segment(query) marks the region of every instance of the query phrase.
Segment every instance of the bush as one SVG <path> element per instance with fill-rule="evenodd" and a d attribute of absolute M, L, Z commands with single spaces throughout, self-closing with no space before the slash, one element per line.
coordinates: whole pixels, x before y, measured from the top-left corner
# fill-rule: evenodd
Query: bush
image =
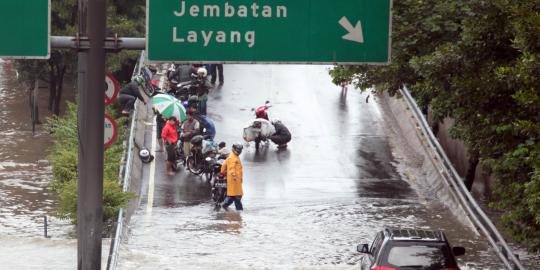
<path fill-rule="evenodd" d="M 59 195 L 60 201 L 57 216 L 70 219 L 75 225 L 77 221 L 77 186 L 78 170 L 77 172 L 78 152 L 77 119 L 77 105 L 69 102 L 65 116 L 50 118 L 47 123 L 47 128 L 51 132 L 53 141 L 48 158 L 52 166 L 53 178 L 49 186 L 50 189 Z M 126 136 L 127 122 L 126 118 L 121 118 L 116 121 L 119 128 L 117 141 L 106 150 L 104 156 L 104 166 L 103 221 L 108 224 L 117 216 L 120 209 L 126 206 L 129 200 L 135 196 L 131 193 L 123 192 L 121 187 L 118 183 L 118 178 L 123 149 L 122 143 Z M 107 113 L 115 118 L 116 114 L 112 109 L 108 108 Z"/>

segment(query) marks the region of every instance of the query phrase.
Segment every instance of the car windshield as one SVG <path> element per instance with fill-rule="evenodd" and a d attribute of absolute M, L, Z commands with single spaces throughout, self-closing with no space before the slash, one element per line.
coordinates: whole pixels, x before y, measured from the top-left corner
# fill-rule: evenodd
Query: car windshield
<path fill-rule="evenodd" d="M 400 243 L 398 242 L 388 250 L 387 265 L 395 267 L 405 267 L 413 269 L 417 268 L 418 269 L 433 270 L 448 267 L 454 267 L 454 264 L 447 246 L 441 243 Z"/>

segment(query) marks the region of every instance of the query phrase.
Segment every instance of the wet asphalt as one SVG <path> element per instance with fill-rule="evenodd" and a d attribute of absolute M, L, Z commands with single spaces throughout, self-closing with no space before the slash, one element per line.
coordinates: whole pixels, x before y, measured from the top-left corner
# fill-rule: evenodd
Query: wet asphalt
<path fill-rule="evenodd" d="M 225 141 L 229 146 L 242 140 L 242 130 L 254 117 L 252 109 L 269 100 L 273 106 L 269 111 L 270 118 L 279 118 L 291 131 L 293 138 L 287 149 L 281 150 L 271 143 L 256 152 L 253 144 L 245 147 L 241 157 L 244 169 L 244 211 L 214 211 L 211 204 L 210 188 L 201 177 L 192 175 L 182 170 L 173 177 L 165 176 L 164 153 L 157 153 L 154 172 L 146 165 L 140 205 L 130 221 L 129 234 L 121 245 L 119 269 L 356 269 L 361 256 L 356 251 L 356 244 L 371 242 L 377 232 L 386 226 L 445 230 L 452 244 L 465 246 L 469 253 L 460 259 L 461 269 L 501 269 L 496 257 L 489 249 L 484 239 L 473 232 L 473 229 L 457 221 L 443 203 L 421 192 L 401 170 L 405 163 L 396 153 L 389 127 L 377 99 L 372 96 L 366 104 L 367 94 L 350 89 L 346 95 L 342 95 L 339 88 L 331 83 L 326 66 L 225 65 L 225 84 L 211 92 L 208 104 L 209 115 L 216 123 L 218 141 Z M 146 143 L 147 147 L 152 147 L 150 131 Z"/>

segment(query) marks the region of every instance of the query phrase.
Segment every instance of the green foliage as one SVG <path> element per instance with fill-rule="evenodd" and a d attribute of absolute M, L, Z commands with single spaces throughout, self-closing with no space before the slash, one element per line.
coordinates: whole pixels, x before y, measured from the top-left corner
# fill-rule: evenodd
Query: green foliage
<path fill-rule="evenodd" d="M 392 63 L 387 66 L 368 66 L 336 67 L 331 72 L 335 83 L 351 81 L 364 90 L 372 86 L 394 92 L 406 84 L 421 106 L 431 106 L 435 120 L 451 117 L 456 120 L 450 135 L 465 142 L 471 155 L 477 156 L 496 179 L 492 206 L 505 210 L 502 221 L 509 233 L 517 240 L 536 250 L 540 249 L 540 51 L 540 0 L 524 1 L 510 0 L 476 1 L 405 0 L 394 2 L 393 17 Z"/>
<path fill-rule="evenodd" d="M 107 35 L 112 38 L 115 34 L 119 37 L 143 37 L 145 32 L 145 0 L 115 0 L 113 1 L 108 1 L 107 12 Z M 32 82 L 36 76 L 40 79 L 45 81 L 49 81 L 49 73 L 53 71 L 51 66 L 56 66 L 61 67 L 65 66 L 69 76 L 74 76 L 76 69 L 76 50 L 52 49 L 51 54 L 51 59 L 47 61 L 39 60 L 19 60 L 15 61 L 15 65 L 20 75 L 20 80 L 26 82 Z M 78 31 L 78 0 L 53 0 L 51 3 L 51 34 L 57 36 L 75 36 Z M 124 51 L 114 54 L 108 54 L 107 61 L 107 70 L 119 70 L 122 64 L 129 59 L 135 59 L 140 53 L 133 51 Z"/>
<path fill-rule="evenodd" d="M 77 117 L 77 108 L 75 104 L 69 103 L 65 116 L 50 118 L 47 124 L 48 128 L 52 135 L 53 141 L 48 158 L 53 168 L 53 179 L 50 185 L 51 189 L 60 195 L 60 206 L 58 211 L 58 215 L 64 218 L 68 218 L 76 224 L 77 214 L 77 172 L 78 150 Z M 126 135 L 125 134 L 126 118 L 119 118 L 117 124 L 120 126 L 118 140 L 105 151 L 104 162 L 104 176 L 103 219 L 106 223 L 116 217 L 120 208 L 124 207 L 131 198 L 133 198 L 133 194 L 122 191 L 122 187 L 118 183 L 118 174 L 120 167 L 120 163 L 123 152 L 123 147 L 122 142 Z M 114 115 L 114 111 L 108 108 L 108 114 Z"/>

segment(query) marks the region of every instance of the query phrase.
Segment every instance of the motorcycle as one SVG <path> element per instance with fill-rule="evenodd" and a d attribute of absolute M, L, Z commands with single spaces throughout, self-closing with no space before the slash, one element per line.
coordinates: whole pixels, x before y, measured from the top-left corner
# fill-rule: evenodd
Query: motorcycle
<path fill-rule="evenodd" d="M 205 140 L 204 145 L 202 152 L 204 159 L 203 166 L 202 164 L 203 170 L 203 174 L 208 184 L 210 184 L 213 176 L 216 172 L 216 166 L 217 168 L 217 172 L 218 174 L 221 167 L 217 161 L 222 157 L 218 156 L 217 148 L 217 144 L 213 141 L 209 140 Z M 205 136 L 206 139 L 210 136 Z"/>
<path fill-rule="evenodd" d="M 205 159 L 204 174 L 206 179 L 208 183 L 211 183 L 212 177 L 219 174 L 221 169 L 221 167 L 224 161 L 227 157 L 227 155 L 218 155 L 217 152 L 213 152 L 213 153 L 206 157 Z"/>
<path fill-rule="evenodd" d="M 275 128 L 269 121 L 262 118 L 258 118 L 251 123 L 244 130 L 243 138 L 247 143 L 254 141 L 256 150 L 258 150 L 262 142 L 267 143 L 270 136 L 275 133 Z"/>
<path fill-rule="evenodd" d="M 256 109 L 252 109 L 255 113 L 255 114 L 256 119 L 263 118 L 261 119 L 269 120 L 268 113 L 267 115 L 267 110 L 272 106 L 268 104 L 270 103 L 270 101 L 266 101 L 264 105 L 259 107 Z"/>
<path fill-rule="evenodd" d="M 189 143 L 191 143 L 191 152 L 189 156 L 187 158 L 186 163 L 188 170 L 192 173 L 196 175 L 200 175 L 203 171 L 204 159 L 202 151 L 203 136 L 199 135 L 193 137 Z"/>
<path fill-rule="evenodd" d="M 186 160 L 185 156 L 183 152 L 183 145 L 184 143 L 180 138 L 177 143 L 176 162 L 173 163 L 173 169 L 174 171 L 178 171 L 178 168 L 181 166 L 185 166 L 186 164 Z"/>
<path fill-rule="evenodd" d="M 225 198 L 227 193 L 227 185 L 226 176 L 220 174 L 218 170 L 215 175 L 214 180 L 212 184 L 212 199 L 214 202 L 216 209 L 219 209 Z M 216 165 L 220 168 L 223 161 L 221 158 Z"/>
<path fill-rule="evenodd" d="M 187 100 L 191 94 L 191 87 L 193 82 L 191 81 L 184 81 L 186 82 L 182 82 L 175 84 L 173 84 L 170 91 L 173 96 L 180 100 Z"/>
<path fill-rule="evenodd" d="M 275 129 L 271 123 L 270 123 L 267 111 L 271 106 L 269 101 L 266 101 L 265 104 L 257 108 L 258 109 L 253 108 L 252 111 L 254 111 L 255 117 L 256 119 L 245 128 L 243 137 L 246 142 L 254 141 L 256 150 L 258 150 L 260 146 L 261 142 L 267 143 L 269 136 L 275 133 Z"/>
<path fill-rule="evenodd" d="M 152 85 L 152 80 L 153 74 L 151 70 L 147 67 L 146 66 L 141 69 L 140 74 L 144 79 L 144 84 L 142 88 L 143 88 L 145 94 L 149 97 L 151 97 L 156 94 L 156 91 L 159 87 Z"/>

